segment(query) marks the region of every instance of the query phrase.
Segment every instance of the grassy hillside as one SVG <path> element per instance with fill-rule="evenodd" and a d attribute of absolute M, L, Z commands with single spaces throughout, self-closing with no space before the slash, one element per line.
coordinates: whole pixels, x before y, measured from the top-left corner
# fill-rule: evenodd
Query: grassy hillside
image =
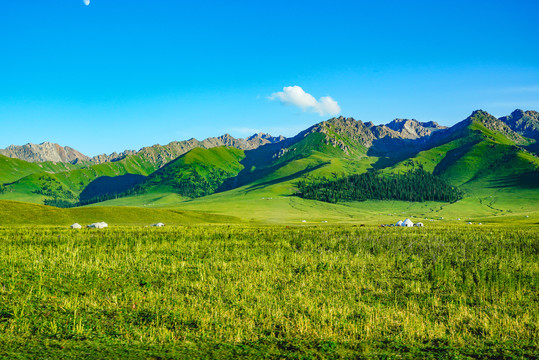
<path fill-rule="evenodd" d="M 412 204 L 398 201 L 368 201 L 356 203 L 323 204 L 319 202 L 290 197 L 295 192 L 298 180 L 307 175 L 310 179 L 339 177 L 346 174 L 362 173 L 373 167 L 380 159 L 357 152 L 347 154 L 339 148 L 325 142 L 325 134 L 313 132 L 282 150 L 260 148 L 252 152 L 268 151 L 265 157 L 267 163 L 254 161 L 264 158 L 247 152 L 244 161 L 245 169 L 233 180 L 237 187 L 227 191 L 188 201 L 175 197 L 165 188 L 140 198 L 134 197 L 105 202 L 99 205 L 174 207 L 179 209 L 204 210 L 219 214 L 232 214 L 250 221 L 269 223 L 320 223 L 325 220 L 331 223 L 393 223 L 408 216 L 413 222 L 443 223 L 464 223 L 470 221 L 489 223 L 504 222 L 506 218 L 515 223 L 536 223 L 539 216 L 539 193 L 536 189 L 538 182 L 534 180 L 537 173 L 534 169 L 538 159 L 523 151 L 504 134 L 488 128 L 483 122 L 476 119 L 461 124 L 436 141 L 431 149 L 419 153 L 413 158 L 386 169 L 387 172 L 403 172 L 420 163 L 428 172 L 434 172 L 459 185 L 465 190 L 465 198 L 453 204 L 434 202 L 428 202 Z"/>
<path fill-rule="evenodd" d="M 517 187 L 539 187 L 538 175 L 539 163 L 539 158 L 524 150 L 520 145 L 526 143 L 526 139 L 515 133 L 498 120 L 490 118 L 483 113 L 478 113 L 462 123 L 455 126 L 455 131 L 448 131 L 445 138 L 437 139 L 438 144 L 430 149 L 420 152 L 414 157 L 401 162 L 393 167 L 386 169 L 387 172 L 402 172 L 414 166 L 421 166 L 426 170 L 442 177 L 454 185 L 464 186 L 469 189 L 474 188 L 473 184 L 482 179 L 489 179 L 498 186 Z"/>
<path fill-rule="evenodd" d="M 106 179 L 99 179 L 105 177 L 116 177 L 128 175 L 136 175 L 147 176 L 185 152 L 183 148 L 173 144 L 169 146 L 157 145 L 143 149 L 135 155 L 130 155 L 117 161 L 91 165 L 88 161 L 75 165 L 64 163 L 31 163 L 16 159 L 11 159 L 0 155 L 0 184 L 12 182 L 3 194 L 0 194 L 0 199 L 22 201 L 42 204 L 45 199 L 55 198 L 72 202 L 76 202 L 88 185 L 94 181 L 99 181 L 82 198 L 86 198 L 104 195 L 111 192 L 99 185 Z M 114 190 L 124 190 L 134 185 L 131 176 L 123 179 L 116 179 Z M 46 187 L 45 192 L 40 190 Z"/>
<path fill-rule="evenodd" d="M 222 185 L 224 181 L 237 175 L 243 167 L 240 162 L 245 156 L 244 151 L 235 148 L 227 147 L 217 147 L 209 149 L 195 148 L 153 173 L 139 185 L 129 191 L 138 195 L 150 192 L 157 192 L 161 189 L 166 189 L 178 194 L 183 197 L 192 198 L 203 196 L 213 193 Z"/>
<path fill-rule="evenodd" d="M 236 177 L 227 181 L 223 186 L 223 190 L 249 185 L 251 189 L 280 184 L 287 188 L 292 182 L 303 176 L 327 177 L 342 174 L 360 173 L 366 171 L 377 159 L 365 155 L 364 147 L 357 142 L 354 147 L 346 147 L 346 151 L 330 143 L 335 140 L 323 132 L 305 132 L 288 141 L 285 146 L 279 148 L 268 146 L 246 152 L 246 158 L 241 162 L 244 168 Z M 345 139 L 344 135 L 339 135 L 339 141 L 347 144 L 352 143 L 352 139 Z"/>
<path fill-rule="evenodd" d="M 42 204 L 44 199 L 56 198 L 73 202 L 77 201 L 81 193 L 94 181 L 102 182 L 104 177 L 118 177 L 130 174 L 135 175 L 147 176 L 159 168 L 166 158 L 160 158 L 161 160 L 156 162 L 154 158 L 144 153 L 130 156 L 119 161 L 93 165 L 85 168 L 69 169 L 52 173 L 43 170 L 31 172 L 8 186 L 6 192 L 0 195 L 0 199 L 25 201 Z M 110 193 L 109 189 L 102 188 L 97 183 L 84 197 L 93 197 Z M 133 185 L 131 177 L 116 179 L 116 189 L 123 191 Z M 35 168 L 38 164 L 23 162 L 25 167 Z"/>
<path fill-rule="evenodd" d="M 76 222 L 82 225 L 104 221 L 111 226 L 122 225 L 149 225 L 153 223 L 162 222 L 168 225 L 181 225 L 199 223 L 239 223 L 239 219 L 232 216 L 223 216 L 195 211 L 181 211 L 177 210 L 130 207 L 87 207 L 64 209 L 34 204 L 11 201 L 0 201 L 0 226 L 13 225 L 55 225 L 68 226 Z"/>
<path fill-rule="evenodd" d="M 14 182 L 28 175 L 41 172 L 56 173 L 66 171 L 70 171 L 81 167 L 81 165 L 75 165 L 68 163 L 55 163 L 51 162 L 33 163 L 28 162 L 14 158 L 10 158 L 0 154 L 0 184 L 2 184 Z"/>

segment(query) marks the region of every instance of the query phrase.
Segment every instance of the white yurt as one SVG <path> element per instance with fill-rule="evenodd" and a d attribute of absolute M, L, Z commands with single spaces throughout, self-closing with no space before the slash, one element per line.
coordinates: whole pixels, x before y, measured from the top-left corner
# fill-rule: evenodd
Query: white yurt
<path fill-rule="evenodd" d="M 471 222 L 467 222 L 467 225 L 471 225 L 473 223 Z"/>
<path fill-rule="evenodd" d="M 73 224 L 69 227 L 72 229 L 81 229 L 82 227 L 80 224 L 76 223 Z"/>
<path fill-rule="evenodd" d="M 108 224 L 104 222 L 97 222 L 99 223 L 94 223 L 87 226 L 87 228 L 101 229 L 109 227 L 108 226 Z"/>
<path fill-rule="evenodd" d="M 404 221 L 400 220 L 394 225 L 397 226 L 402 226 L 403 222 Z"/>
<path fill-rule="evenodd" d="M 406 227 L 413 227 L 414 225 L 414 224 L 411 220 L 407 218 L 402 224 L 401 226 Z"/>
<path fill-rule="evenodd" d="M 158 222 L 160 223 L 153 224 L 150 226 L 155 227 L 164 227 L 165 225 L 164 223 Z"/>
<path fill-rule="evenodd" d="M 424 227 L 423 223 L 419 222 L 417 223 L 416 223 L 412 226 L 419 227 Z"/>

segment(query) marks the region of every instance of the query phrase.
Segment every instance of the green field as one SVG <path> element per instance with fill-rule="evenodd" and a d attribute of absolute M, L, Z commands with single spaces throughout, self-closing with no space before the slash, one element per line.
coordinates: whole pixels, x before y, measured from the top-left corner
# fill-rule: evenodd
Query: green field
<path fill-rule="evenodd" d="M 533 143 L 487 113 L 480 111 L 432 139 L 422 148 L 394 138 L 367 148 L 361 124 L 341 118 L 323 122 L 283 142 L 245 151 L 230 147 L 188 148 L 178 143 L 148 148 L 118 161 L 101 164 L 30 163 L 0 156 L 0 358 L 15 359 L 132 359 L 227 358 L 342 359 L 373 358 L 518 359 L 539 358 L 539 157 L 525 149 Z M 460 200 L 415 202 L 386 200 L 323 202 L 296 197 L 300 179 L 314 183 L 375 170 L 387 178 L 419 168 L 433 174 L 438 185 L 429 191 L 435 194 L 444 189 L 444 182 L 457 187 Z M 104 230 L 68 230 L 71 223 L 87 224 L 105 221 L 110 227 Z M 381 228 L 406 218 L 426 224 L 424 228 Z M 421 191 L 421 184 L 412 183 L 407 192 Z M 163 229 L 148 227 L 158 221 L 168 225 Z"/>
<path fill-rule="evenodd" d="M 539 358 L 539 242 L 536 226 L 432 226 L 428 228 L 385 228 L 346 226 L 192 225 L 159 229 L 136 227 L 117 227 L 94 231 L 74 231 L 56 227 L 0 227 L 0 355 L 10 359 L 99 359 L 140 358 L 144 359 L 213 358 L 353 359 L 360 358 Z"/>

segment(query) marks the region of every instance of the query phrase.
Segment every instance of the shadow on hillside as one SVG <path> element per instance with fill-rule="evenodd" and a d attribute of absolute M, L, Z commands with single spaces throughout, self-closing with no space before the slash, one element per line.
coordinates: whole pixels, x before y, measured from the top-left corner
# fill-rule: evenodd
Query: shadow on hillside
<path fill-rule="evenodd" d="M 257 190 L 263 188 L 267 186 L 274 185 L 283 182 L 292 180 L 300 177 L 310 172 L 314 171 L 323 167 L 324 166 L 331 164 L 331 162 L 327 161 L 311 167 L 307 167 L 306 169 L 302 170 L 288 176 L 282 177 L 272 180 L 253 185 L 249 186 L 246 191 L 252 191 Z"/>
<path fill-rule="evenodd" d="M 233 189 L 247 184 L 270 174 L 276 171 L 288 163 L 282 163 L 269 166 L 274 159 L 275 155 L 281 150 L 289 146 L 293 143 L 293 139 L 286 139 L 277 143 L 264 145 L 252 150 L 245 150 L 245 158 L 240 161 L 244 168 L 235 177 L 227 179 L 219 188 L 216 192 L 221 192 Z"/>
<path fill-rule="evenodd" d="M 535 170 L 522 173 L 517 175 L 501 177 L 490 181 L 489 188 L 498 188 L 517 187 L 525 189 L 539 189 L 539 170 Z"/>
<path fill-rule="evenodd" d="M 471 150 L 479 141 L 472 141 L 474 142 L 469 142 L 457 148 L 447 151 L 443 159 L 438 163 L 433 171 L 433 174 L 438 175 L 444 172 L 449 166 L 453 164 Z"/>
<path fill-rule="evenodd" d="M 80 201 L 86 201 L 101 196 L 122 193 L 130 188 L 143 182 L 146 177 L 142 175 L 128 174 L 114 177 L 103 176 L 94 180 L 84 189 L 80 195 Z"/>
<path fill-rule="evenodd" d="M 367 154 L 368 156 L 379 157 L 379 160 L 373 164 L 373 169 L 382 169 L 396 164 L 408 158 L 416 156 L 421 151 L 425 150 L 427 147 L 427 143 L 423 138 L 415 139 L 399 139 L 386 137 L 384 138 L 373 140 L 372 146 L 368 149 Z"/>

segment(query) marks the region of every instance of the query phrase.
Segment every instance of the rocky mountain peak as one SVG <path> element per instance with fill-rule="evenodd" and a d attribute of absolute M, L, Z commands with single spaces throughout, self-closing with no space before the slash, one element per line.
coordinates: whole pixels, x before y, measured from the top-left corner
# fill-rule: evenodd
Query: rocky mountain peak
<path fill-rule="evenodd" d="M 375 125 L 371 122 L 364 123 L 360 120 L 356 120 L 353 118 L 346 118 L 341 116 L 324 121 L 308 129 L 302 133 L 305 136 L 313 132 L 320 132 L 325 134 L 328 139 L 329 143 L 339 147 L 346 152 L 347 148 L 343 139 L 346 138 L 353 142 L 357 141 L 366 148 L 371 147 L 378 140 L 384 139 L 384 146 L 389 146 L 393 139 L 400 141 L 423 139 L 427 139 L 433 133 L 447 128 L 442 126 L 433 121 L 425 122 L 420 122 L 414 119 L 396 119 L 385 125 Z"/>
<path fill-rule="evenodd" d="M 525 141 L 520 134 L 516 132 L 504 121 L 495 117 L 487 112 L 482 110 L 475 110 L 469 117 L 462 122 L 464 124 L 480 123 L 488 129 L 494 131 L 499 132 L 515 142 L 519 144 L 525 142 Z"/>
<path fill-rule="evenodd" d="M 531 110 L 525 111 L 517 109 L 509 115 L 501 118 L 499 120 L 504 123 L 514 131 L 519 134 L 523 136 L 537 140 L 539 140 L 539 113 Z"/>
<path fill-rule="evenodd" d="M 432 132 L 446 128 L 445 126 L 441 126 L 434 121 L 424 122 L 420 122 L 415 119 L 395 119 L 389 123 L 385 126 L 394 131 L 399 133 L 399 137 L 406 139 L 415 139 L 430 136 Z"/>
<path fill-rule="evenodd" d="M 37 144 L 29 143 L 21 146 L 15 145 L 11 145 L 5 149 L 0 149 L 0 154 L 8 157 L 21 159 L 30 162 L 42 162 L 49 161 L 57 163 L 58 162 L 75 163 L 81 161 L 90 161 L 89 157 L 68 146 L 63 147 L 55 143 L 47 142 Z"/>

